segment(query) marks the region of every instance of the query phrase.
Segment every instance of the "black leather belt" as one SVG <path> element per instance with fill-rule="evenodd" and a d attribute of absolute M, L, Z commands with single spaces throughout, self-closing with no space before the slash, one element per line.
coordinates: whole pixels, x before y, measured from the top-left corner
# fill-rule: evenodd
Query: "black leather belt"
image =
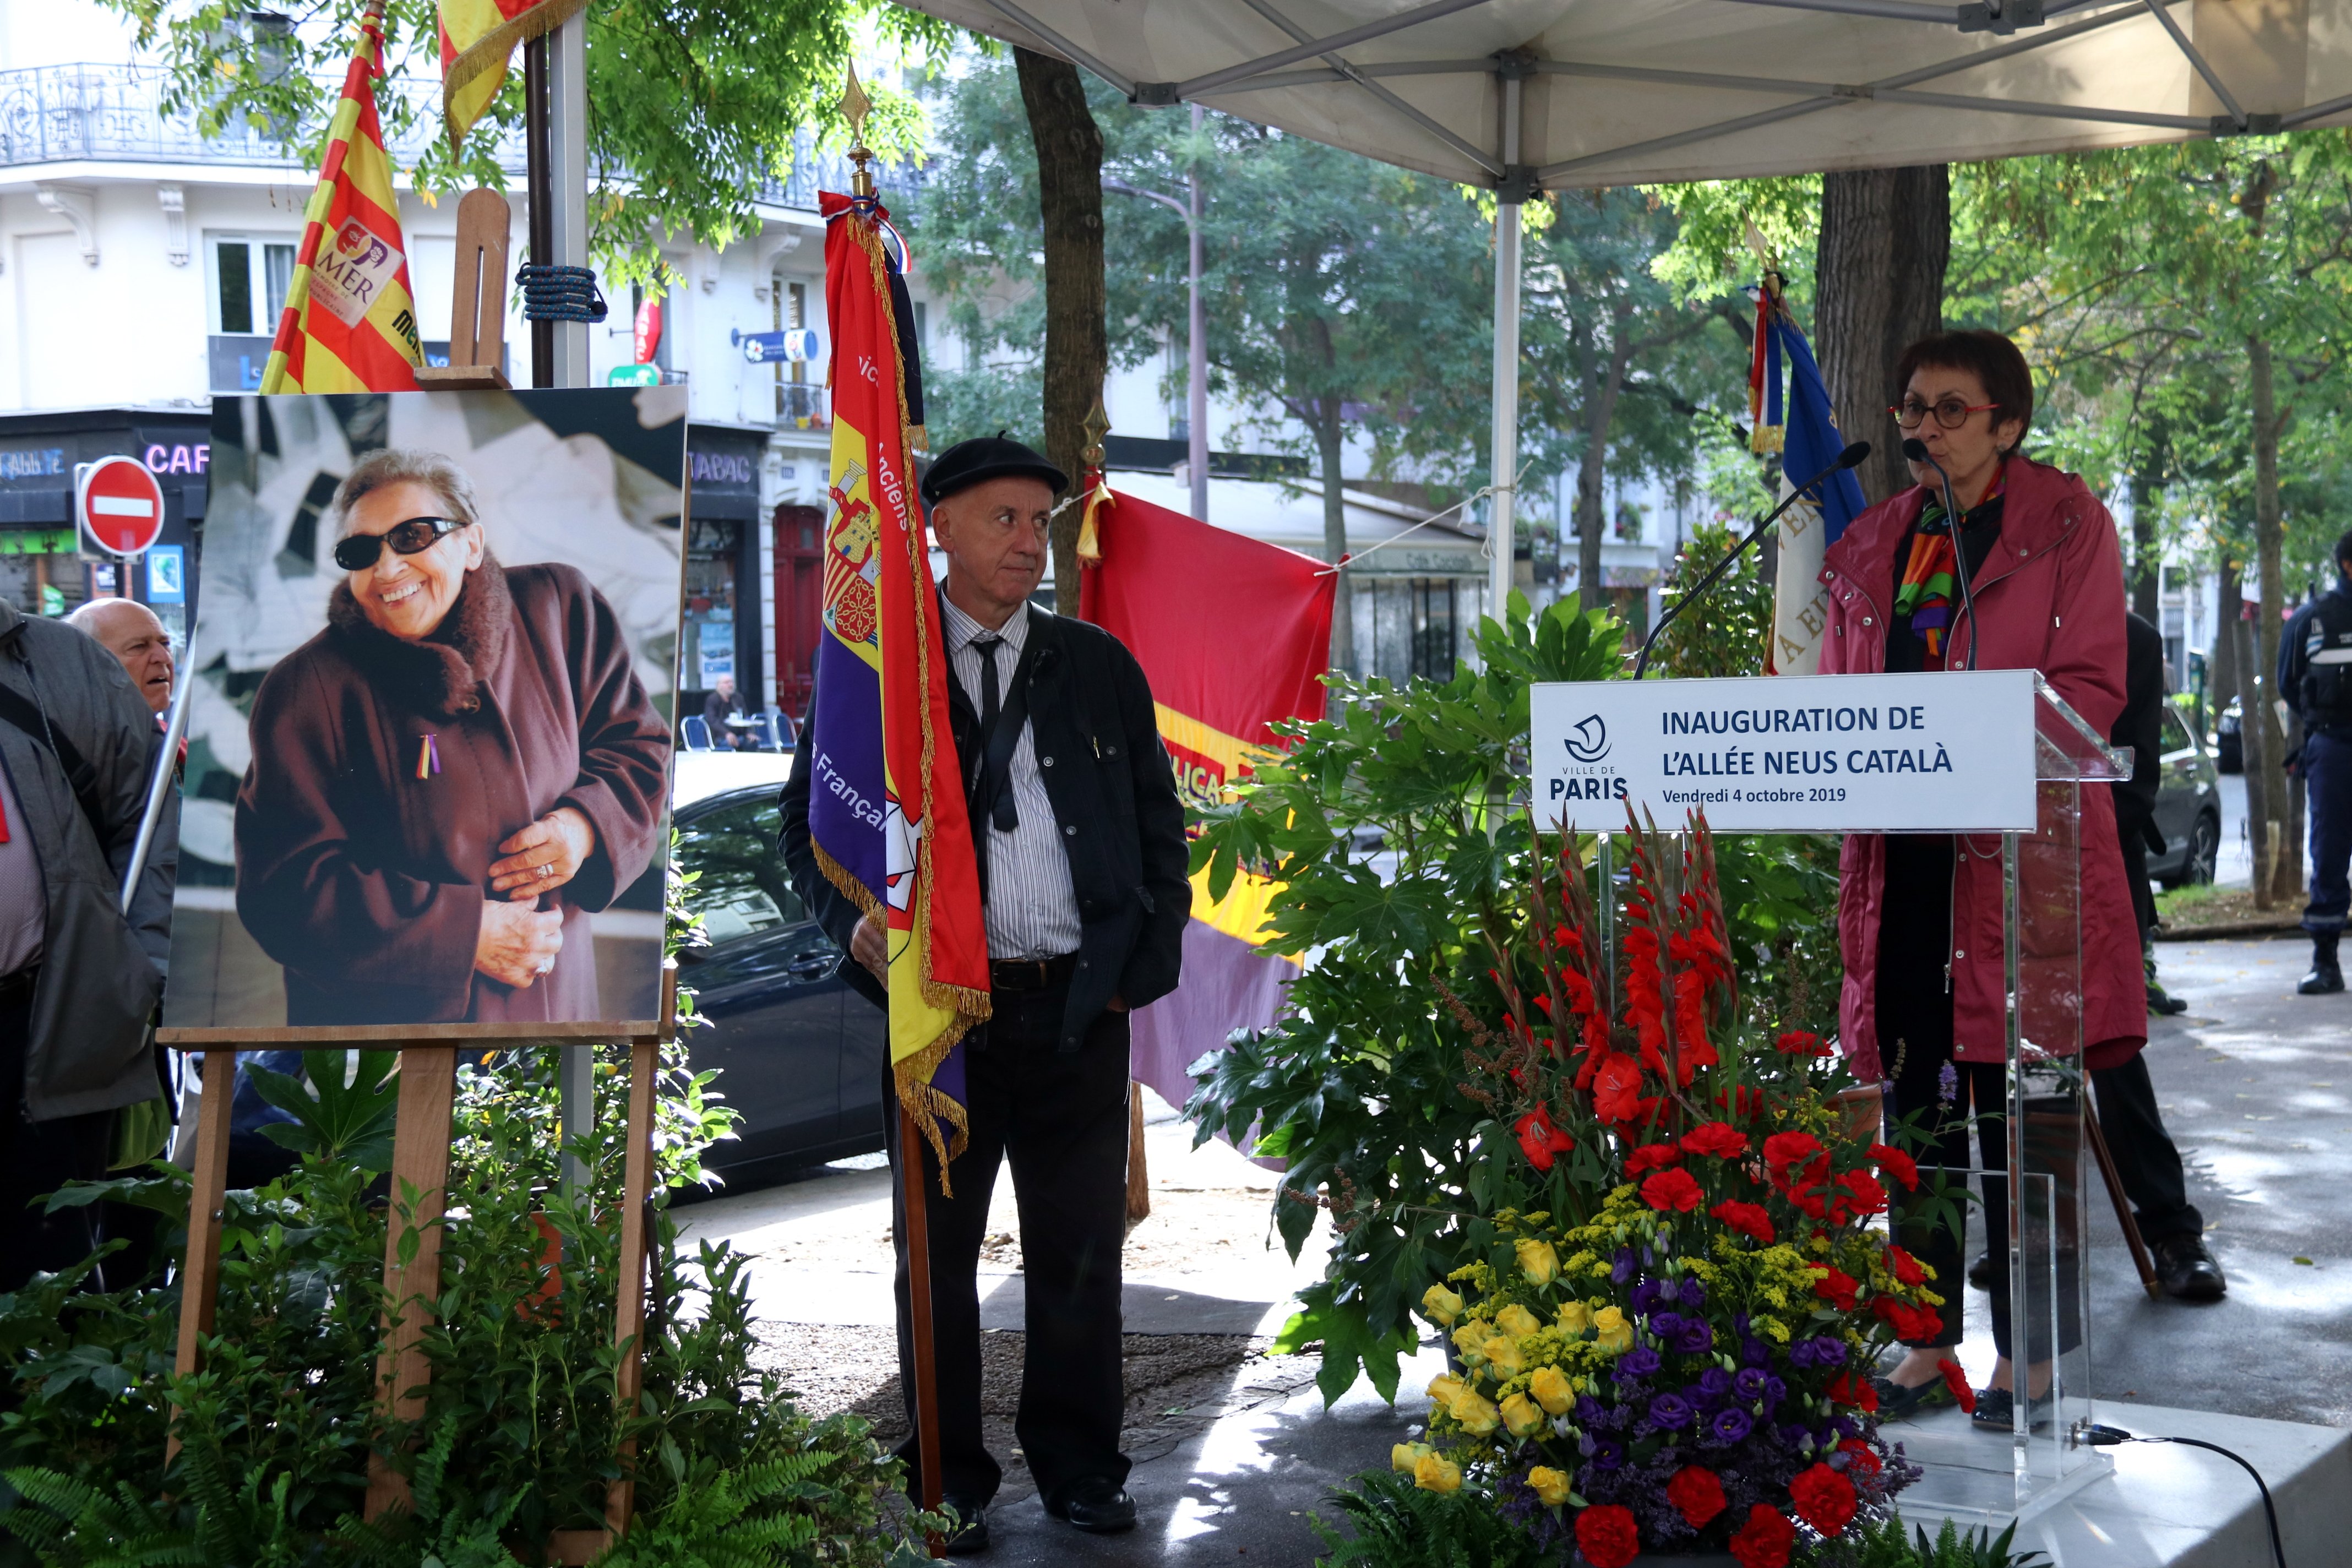
<path fill-rule="evenodd" d="M 1066 984 L 1075 972 L 1078 956 L 1074 952 L 1045 960 L 997 960 L 991 963 L 992 989 L 998 991 L 1036 991 Z"/>

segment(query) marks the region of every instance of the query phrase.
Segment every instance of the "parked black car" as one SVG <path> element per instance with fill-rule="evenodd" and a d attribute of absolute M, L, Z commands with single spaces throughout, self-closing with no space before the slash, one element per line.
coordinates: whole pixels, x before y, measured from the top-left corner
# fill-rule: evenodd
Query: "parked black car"
<path fill-rule="evenodd" d="M 851 992 L 837 972 L 847 957 L 805 911 L 776 848 L 781 826 L 775 784 L 766 784 L 710 795 L 677 809 L 682 869 L 700 874 L 689 895 L 711 939 L 709 947 L 680 952 L 681 980 L 695 989 L 697 1011 L 712 1022 L 688 1035 L 692 1067 L 723 1070 L 714 1088 L 740 1115 L 737 1138 L 709 1150 L 703 1163 L 736 1188 L 760 1184 L 804 1167 L 883 1149 L 885 1021 L 883 1014 Z"/>
<path fill-rule="evenodd" d="M 2213 879 L 2221 834 L 2218 775 L 2214 762 L 2178 711 L 2168 705 L 2163 710 L 2160 768 L 2155 819 L 2167 842 L 2164 853 L 2148 856 L 2148 876 L 2167 889 L 2190 884 L 2210 884 Z"/>
<path fill-rule="evenodd" d="M 2214 749 L 2214 761 L 2219 772 L 2234 775 L 2243 772 L 2241 703 L 2234 698 L 2217 718 Z"/>

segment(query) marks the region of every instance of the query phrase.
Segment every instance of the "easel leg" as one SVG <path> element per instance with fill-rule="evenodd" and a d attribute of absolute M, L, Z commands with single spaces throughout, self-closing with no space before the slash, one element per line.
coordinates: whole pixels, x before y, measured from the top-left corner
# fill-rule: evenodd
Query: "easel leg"
<path fill-rule="evenodd" d="M 220 1255 L 236 1052 L 217 1048 L 204 1053 L 198 1130 L 193 1164 L 193 1184 L 184 1257 L 182 1270 L 183 1292 L 174 1371 L 183 1376 L 199 1370 L 201 1340 L 215 1327 L 221 1266 Z M 181 1446 L 176 1432 L 167 1441 L 166 1466 L 175 1458 Z"/>
<path fill-rule="evenodd" d="M 2083 1119 L 2086 1137 L 2111 1197 L 2118 1221 L 2146 1292 L 2152 1298 L 2161 1296 L 2161 1287 L 2153 1267 L 2152 1258 L 2138 1226 L 2096 1115 L 2086 1094 L 2083 1106 Z"/>
<path fill-rule="evenodd" d="M 424 1331 L 439 1292 L 442 1231 L 438 1223 L 446 1205 L 455 1089 L 455 1046 L 406 1046 L 400 1050 L 398 1100 L 384 1276 L 391 1319 L 378 1369 L 379 1393 L 394 1420 L 415 1420 L 424 1414 L 430 1369 L 423 1346 Z M 394 1507 L 407 1508 L 411 1500 L 408 1482 L 380 1452 L 372 1456 L 364 1516 L 373 1520 Z M 403 1242 L 410 1229 L 416 1230 L 415 1254 L 403 1262 Z M 404 1225 L 398 1209 L 412 1190 L 416 1195 L 413 1211 Z"/>
<path fill-rule="evenodd" d="M 1129 1131 L 1127 1176 L 1127 1223 L 1129 1228 L 1150 1215 L 1150 1184 L 1145 1142 L 1145 1127 L 1140 1083 L 1131 1079 L 1129 1089 Z"/>
<path fill-rule="evenodd" d="M 900 1166 L 908 1272 L 908 1299 L 915 1366 L 917 1431 L 922 1508 L 936 1512 L 942 1502 L 941 1451 L 940 1439 L 931 1283 L 928 1247 L 927 1184 L 924 1178 L 926 1141 L 903 1100 L 898 1103 Z M 935 1534 L 928 1541 L 931 1556 L 944 1556 L 944 1542 Z"/>
<path fill-rule="evenodd" d="M 630 1083 L 615 1321 L 615 1345 L 626 1345 L 617 1373 L 616 1401 L 618 1418 L 625 1423 L 636 1414 L 641 1385 L 649 1243 L 647 1226 L 651 1172 L 654 1085 L 659 1046 L 650 1041 L 632 1044 Z M 625 1533 L 634 1504 L 634 1441 L 621 1446 L 621 1474 L 609 1485 L 606 1506 L 606 1529 L 612 1537 Z"/>

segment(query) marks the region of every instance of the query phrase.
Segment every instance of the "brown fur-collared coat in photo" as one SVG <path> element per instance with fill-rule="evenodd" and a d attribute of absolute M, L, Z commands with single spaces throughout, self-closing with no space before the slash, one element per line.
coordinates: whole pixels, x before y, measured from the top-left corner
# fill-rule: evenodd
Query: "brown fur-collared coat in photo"
<path fill-rule="evenodd" d="M 665 817 L 668 729 L 631 669 L 626 642 L 612 608 L 577 569 L 557 563 L 503 568 L 486 554 L 438 629 L 421 642 L 403 641 L 369 624 L 346 583 L 333 592 L 327 627 L 278 663 L 259 686 L 249 724 L 253 752 L 236 812 L 237 913 L 248 931 L 284 971 L 289 1025 L 574 1021 L 600 1016 L 590 913 L 608 907 L 648 866 Z M 518 990 L 474 969 L 488 876 L 499 842 L 558 806 L 577 807 L 595 827 L 595 848 L 575 877 L 540 902 L 563 911 L 562 947 L 550 973 Z M 427 735 L 439 766 L 418 777 Z"/>

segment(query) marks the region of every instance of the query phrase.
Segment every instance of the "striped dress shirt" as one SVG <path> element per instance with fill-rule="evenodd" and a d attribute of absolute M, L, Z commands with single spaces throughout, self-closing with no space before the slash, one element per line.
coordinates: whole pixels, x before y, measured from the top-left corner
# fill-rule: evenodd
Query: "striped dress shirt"
<path fill-rule="evenodd" d="M 1083 932 L 1071 872 L 1034 743 L 1034 730 L 1025 716 L 1011 759 L 1009 784 L 1018 820 L 1015 828 L 1004 832 L 985 817 L 973 825 L 975 832 L 985 830 L 987 877 L 984 914 L 991 959 L 1028 960 L 1057 957 L 1077 950 Z M 976 714 L 982 710 L 982 652 L 972 644 L 989 631 L 941 595 L 948 661 Z M 1029 628 L 1026 607 L 997 632 L 1003 643 L 993 650 L 1001 701 L 1007 700 Z"/>

